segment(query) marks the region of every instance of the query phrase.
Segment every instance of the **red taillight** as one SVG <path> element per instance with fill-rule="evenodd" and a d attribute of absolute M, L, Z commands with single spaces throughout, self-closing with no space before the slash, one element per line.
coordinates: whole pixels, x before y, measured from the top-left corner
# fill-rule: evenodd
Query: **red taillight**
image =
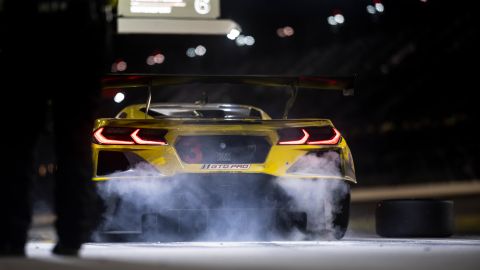
<path fill-rule="evenodd" d="M 136 142 L 134 143 L 141 144 L 158 145 L 164 145 L 168 144 L 166 142 L 162 140 L 163 141 L 157 140 L 146 140 L 141 138 L 138 133 L 140 132 L 140 129 L 136 129 L 131 135 L 132 139 Z"/>
<path fill-rule="evenodd" d="M 121 140 L 109 139 L 102 134 L 104 130 L 103 126 L 102 128 L 100 128 L 94 132 L 94 138 L 101 144 L 116 144 L 127 145 L 134 144 L 134 142 L 132 141 Z"/>
<path fill-rule="evenodd" d="M 308 141 L 307 144 L 312 145 L 334 145 L 338 143 L 341 137 L 341 135 L 339 131 L 333 127 L 334 135 L 331 139 L 323 140 L 312 141 Z"/>
<path fill-rule="evenodd" d="M 306 144 L 311 145 L 333 145 L 338 144 L 341 138 L 340 132 L 334 128 L 329 126 L 323 127 L 316 127 L 294 128 L 290 128 L 282 129 L 278 131 L 279 137 L 278 145 L 302 145 Z"/>
<path fill-rule="evenodd" d="M 303 133 L 303 137 L 301 139 L 297 140 L 291 140 L 283 141 L 279 141 L 279 144 L 286 145 L 295 145 L 304 144 L 308 139 L 310 135 L 308 133 L 305 129 L 301 129 L 301 130 Z"/>
<path fill-rule="evenodd" d="M 138 129 L 118 127 L 103 127 L 96 130 L 93 134 L 96 143 L 100 144 L 111 145 L 131 145 L 135 144 L 146 145 L 168 145 L 164 137 L 167 131 L 162 129 Z"/>

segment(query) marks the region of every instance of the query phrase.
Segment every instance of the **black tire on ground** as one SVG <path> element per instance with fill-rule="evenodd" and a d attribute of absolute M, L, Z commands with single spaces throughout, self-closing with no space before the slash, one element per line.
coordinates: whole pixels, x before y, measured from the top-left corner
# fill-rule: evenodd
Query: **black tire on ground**
<path fill-rule="evenodd" d="M 349 222 L 350 204 L 350 190 L 348 187 L 348 191 L 340 201 L 338 202 L 341 207 L 341 211 L 339 212 L 334 214 L 333 224 L 335 229 L 332 233 L 334 238 L 338 240 L 342 239 L 344 236 L 347 230 Z"/>
<path fill-rule="evenodd" d="M 448 237 L 452 235 L 454 230 L 454 217 L 453 202 L 446 200 L 422 199 L 399 199 L 395 200 L 385 200 L 378 203 L 376 209 L 376 230 L 377 234 L 383 237 Z"/>
<path fill-rule="evenodd" d="M 338 197 L 335 202 L 336 205 L 334 213 L 325 213 L 325 220 L 329 215 L 332 219 L 331 228 L 326 228 L 322 231 L 306 231 L 307 237 L 312 240 L 319 239 L 328 239 L 332 240 L 334 239 L 339 240 L 343 238 L 347 230 L 349 222 L 350 210 L 350 202 L 351 198 L 350 185 L 348 182 L 341 180 L 341 185 L 338 186 L 338 190 L 332 190 L 332 192 L 336 192 Z"/>

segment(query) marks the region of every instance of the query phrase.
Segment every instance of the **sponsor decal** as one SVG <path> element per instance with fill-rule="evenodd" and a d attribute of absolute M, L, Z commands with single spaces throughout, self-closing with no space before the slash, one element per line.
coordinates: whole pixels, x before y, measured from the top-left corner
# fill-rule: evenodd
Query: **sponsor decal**
<path fill-rule="evenodd" d="M 206 170 L 245 170 L 249 169 L 251 165 L 249 164 L 203 164 L 201 167 L 201 169 Z"/>

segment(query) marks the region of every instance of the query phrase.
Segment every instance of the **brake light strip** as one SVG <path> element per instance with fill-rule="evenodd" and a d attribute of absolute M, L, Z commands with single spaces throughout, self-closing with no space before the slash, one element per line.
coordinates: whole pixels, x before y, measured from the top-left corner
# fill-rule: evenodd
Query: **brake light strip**
<path fill-rule="evenodd" d="M 337 129 L 333 128 L 335 134 L 332 138 L 328 140 L 312 141 L 307 142 L 307 144 L 312 145 L 324 144 L 327 145 L 333 145 L 338 143 L 341 136 L 340 132 Z"/>
<path fill-rule="evenodd" d="M 141 129 L 136 129 L 131 135 L 132 139 L 138 144 L 145 144 L 162 145 L 167 145 L 167 143 L 163 141 L 154 141 L 144 140 L 139 137 L 138 134 L 140 130 Z"/>
<path fill-rule="evenodd" d="M 103 133 L 104 128 L 103 127 L 94 132 L 94 136 L 96 140 L 102 144 L 117 144 L 130 145 L 135 143 L 131 141 L 116 140 L 112 140 L 107 138 L 103 136 L 102 131 Z"/>
<path fill-rule="evenodd" d="M 308 133 L 305 129 L 302 129 L 302 131 L 304 134 L 304 135 L 300 140 L 290 141 L 279 142 L 279 144 L 284 145 L 291 145 L 304 144 L 308 139 L 310 135 Z"/>

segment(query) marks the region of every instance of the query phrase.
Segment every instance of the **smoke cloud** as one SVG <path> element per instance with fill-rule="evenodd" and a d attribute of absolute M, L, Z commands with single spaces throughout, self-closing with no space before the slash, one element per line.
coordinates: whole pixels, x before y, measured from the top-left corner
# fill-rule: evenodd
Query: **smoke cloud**
<path fill-rule="evenodd" d="M 128 171 L 115 173 L 109 176 L 123 178 L 99 183 L 98 190 L 106 205 L 103 222 L 96 233 L 97 240 L 101 240 L 106 231 L 113 232 L 123 232 L 124 241 L 260 241 L 283 240 L 316 240 L 325 238 L 325 232 L 332 232 L 339 229 L 334 227 L 334 215 L 344 210 L 339 202 L 349 191 L 348 185 L 341 180 L 286 178 L 274 178 L 263 175 L 243 174 L 214 174 L 198 175 L 184 174 L 173 177 L 163 177 L 149 165 L 140 163 L 135 168 Z M 340 176 L 339 158 L 337 152 L 328 152 L 322 155 L 307 155 L 298 161 L 296 171 L 303 170 L 307 173 L 335 176 Z"/>

